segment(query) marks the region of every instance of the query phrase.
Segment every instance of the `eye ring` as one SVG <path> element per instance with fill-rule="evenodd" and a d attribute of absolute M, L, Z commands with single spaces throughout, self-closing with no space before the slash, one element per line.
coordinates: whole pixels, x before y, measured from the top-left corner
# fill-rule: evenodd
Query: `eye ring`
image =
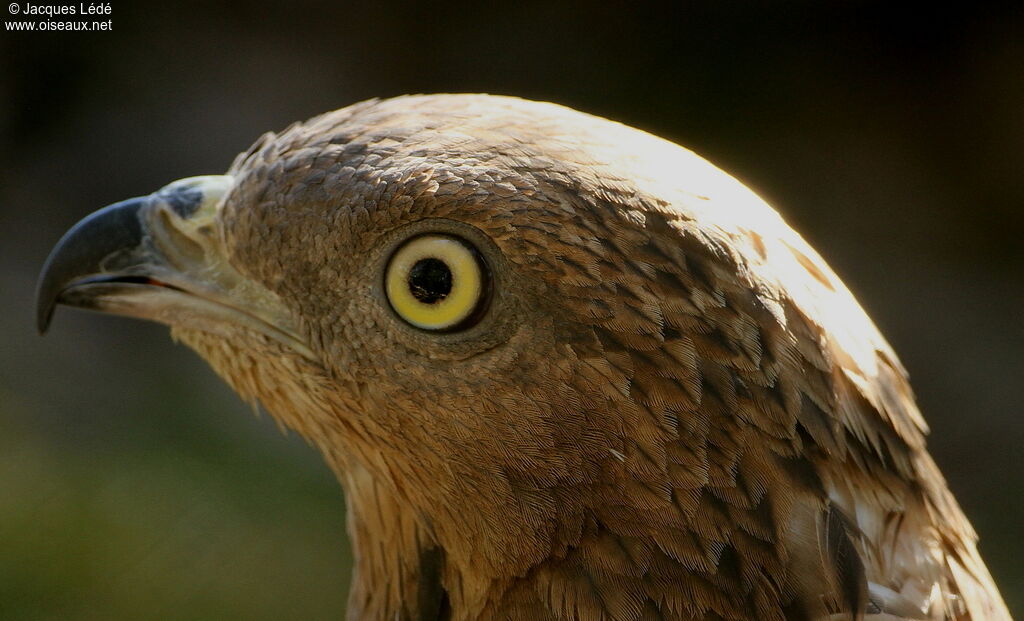
<path fill-rule="evenodd" d="M 479 320 L 486 309 L 490 294 L 490 275 L 486 264 L 478 251 L 462 238 L 443 234 L 425 234 L 411 238 L 398 247 L 389 260 L 384 276 L 386 297 L 393 311 L 404 321 L 415 327 L 432 332 L 451 332 L 469 328 Z"/>

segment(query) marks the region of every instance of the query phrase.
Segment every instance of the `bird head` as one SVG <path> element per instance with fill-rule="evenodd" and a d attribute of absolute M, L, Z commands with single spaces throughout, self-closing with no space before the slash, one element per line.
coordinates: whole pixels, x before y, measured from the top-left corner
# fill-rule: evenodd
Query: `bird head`
<path fill-rule="evenodd" d="M 574 614 L 590 606 L 586 593 L 604 580 L 644 579 L 650 583 L 592 604 L 612 618 L 635 618 L 648 604 L 741 619 L 768 597 L 790 598 L 803 587 L 769 579 L 802 562 L 793 542 L 814 532 L 828 510 L 828 488 L 845 489 L 849 468 L 867 473 L 883 462 L 899 479 L 919 476 L 910 450 L 923 446 L 923 427 L 894 356 L 830 268 L 764 202 L 731 177 L 685 149 L 637 130 L 551 104 L 488 96 L 440 95 L 364 102 L 262 137 L 221 176 L 186 178 L 149 196 L 113 205 L 78 223 L 54 248 L 39 283 L 39 326 L 44 330 L 57 303 L 155 320 L 196 351 L 246 399 L 257 402 L 320 449 L 347 491 L 357 560 L 391 596 L 356 590 L 357 610 L 427 607 L 415 584 L 432 571 L 451 600 L 480 612 L 529 575 L 536 579 L 523 605 Z M 863 579 L 848 588 L 818 589 L 862 600 Z M 658 581 L 692 584 L 677 602 Z M 804 568 L 822 561 L 816 548 Z"/>

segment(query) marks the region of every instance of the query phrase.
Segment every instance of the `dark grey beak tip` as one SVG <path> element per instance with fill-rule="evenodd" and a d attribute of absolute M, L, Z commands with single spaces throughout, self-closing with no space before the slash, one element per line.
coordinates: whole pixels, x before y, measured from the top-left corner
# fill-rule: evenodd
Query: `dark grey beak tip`
<path fill-rule="evenodd" d="M 52 319 L 55 303 L 43 303 L 37 300 L 36 317 L 36 323 L 37 333 L 41 336 L 45 335 L 48 329 Z"/>
<path fill-rule="evenodd" d="M 143 232 L 138 210 L 149 202 L 150 197 L 140 197 L 113 204 L 89 215 L 77 223 L 58 241 L 45 262 L 39 277 L 36 293 L 36 326 L 40 335 L 45 334 L 50 324 L 55 307 L 61 294 L 68 286 L 81 279 L 101 273 L 103 261 L 113 253 L 138 246 L 142 241 Z"/>

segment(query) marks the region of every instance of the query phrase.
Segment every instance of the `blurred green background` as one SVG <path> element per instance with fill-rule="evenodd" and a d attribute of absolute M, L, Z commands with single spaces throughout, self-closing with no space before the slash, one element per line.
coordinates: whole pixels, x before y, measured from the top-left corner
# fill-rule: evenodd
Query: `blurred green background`
<path fill-rule="evenodd" d="M 904 359 L 932 428 L 931 449 L 982 537 L 981 549 L 1012 608 L 1024 612 L 1024 468 L 1020 459 L 1024 349 L 1024 15 L 1018 3 L 950 6 L 855 2 L 681 2 L 670 5 L 382 3 L 186 2 L 151 5 L 113 1 L 111 33 L 0 33 L 0 460 L 0 619 L 336 619 L 342 616 L 349 569 L 342 494 L 317 455 L 294 436 L 284 437 L 266 415 L 253 416 L 190 351 L 172 344 L 163 327 L 60 309 L 48 338 L 35 336 L 32 318 L 33 280 L 50 247 L 70 224 L 99 206 L 151 191 L 179 177 L 220 172 L 262 132 L 369 97 L 413 92 L 484 91 L 551 100 L 632 124 L 687 145 L 738 176 L 775 204 L 844 277 Z"/>

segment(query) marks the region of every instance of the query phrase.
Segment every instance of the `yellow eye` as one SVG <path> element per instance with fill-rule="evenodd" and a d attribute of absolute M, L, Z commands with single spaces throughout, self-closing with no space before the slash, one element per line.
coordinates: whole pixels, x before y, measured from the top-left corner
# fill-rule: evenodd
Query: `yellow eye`
<path fill-rule="evenodd" d="M 423 235 L 409 240 L 396 251 L 388 265 L 385 277 L 385 288 L 388 300 L 396 313 L 407 322 L 422 329 L 440 331 L 463 327 L 479 315 L 486 293 L 486 274 L 478 254 L 461 239 L 440 235 Z"/>

